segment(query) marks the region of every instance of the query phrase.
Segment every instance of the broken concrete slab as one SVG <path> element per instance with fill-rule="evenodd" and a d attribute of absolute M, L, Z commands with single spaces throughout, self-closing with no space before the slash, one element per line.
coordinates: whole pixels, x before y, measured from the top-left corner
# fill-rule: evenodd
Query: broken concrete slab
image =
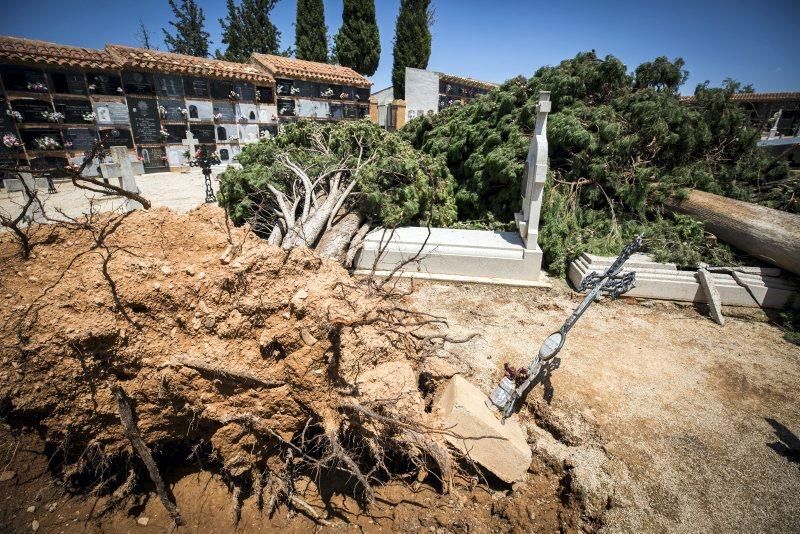
<path fill-rule="evenodd" d="M 712 319 L 717 323 L 721 325 L 725 322 L 721 307 L 722 307 L 720 294 L 716 287 L 712 274 L 704 268 L 697 271 L 697 277 L 706 296 Z"/>
<path fill-rule="evenodd" d="M 760 307 L 779 309 L 788 307 L 795 308 L 800 307 L 800 295 L 798 285 L 791 277 L 783 275 L 780 269 L 768 267 L 746 267 L 724 268 L 708 267 L 720 296 L 722 305 L 731 306 Z M 620 274 L 636 271 L 636 286 L 623 296 L 691 302 L 706 302 L 706 296 L 693 270 L 679 270 L 675 264 L 655 262 L 648 254 L 635 254 L 626 263 Z M 574 286 L 578 287 L 583 279 L 593 271 L 604 272 L 616 258 L 594 255 L 585 253 L 572 262 L 569 269 L 569 278 Z"/>
<path fill-rule="evenodd" d="M 504 482 L 513 483 L 522 479 L 529 468 L 532 458 L 532 451 L 528 444 L 526 432 L 513 417 L 501 425 L 498 413 L 489 408 L 485 402 L 487 395 L 460 375 L 454 375 L 450 381 L 435 407 L 443 422 L 443 428 L 449 432 L 445 437 L 450 444 L 473 461 L 494 474 Z"/>

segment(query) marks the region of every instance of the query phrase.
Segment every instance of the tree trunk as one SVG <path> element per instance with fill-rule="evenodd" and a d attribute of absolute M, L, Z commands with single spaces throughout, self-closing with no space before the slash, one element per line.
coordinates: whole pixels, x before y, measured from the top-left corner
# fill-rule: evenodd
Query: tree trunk
<path fill-rule="evenodd" d="M 345 263 L 348 249 L 351 241 L 358 230 L 362 220 L 361 214 L 354 212 L 349 212 L 342 217 L 330 228 L 323 235 L 315 249 L 319 256 L 334 259 L 341 264 Z"/>
<path fill-rule="evenodd" d="M 704 223 L 707 230 L 722 240 L 751 255 L 800 275 L 800 216 L 786 212 L 693 189 L 686 200 L 668 200 L 664 205 L 669 209 L 695 217 Z"/>
<path fill-rule="evenodd" d="M 335 205 L 339 195 L 337 191 L 331 191 L 329 195 L 322 201 L 317 203 L 316 210 L 312 207 L 308 217 L 302 220 L 298 220 L 295 224 L 293 228 L 289 230 L 283 240 L 282 247 L 286 250 L 299 246 L 313 247 L 318 238 L 326 226 L 329 216 Z"/>

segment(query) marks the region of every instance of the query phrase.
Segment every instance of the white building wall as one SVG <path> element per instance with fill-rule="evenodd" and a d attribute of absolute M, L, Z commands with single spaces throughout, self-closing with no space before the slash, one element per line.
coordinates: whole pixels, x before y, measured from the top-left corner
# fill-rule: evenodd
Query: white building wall
<path fill-rule="evenodd" d="M 439 77 L 437 73 L 429 71 L 414 68 L 406 67 L 405 74 L 405 91 L 406 113 L 406 122 L 423 114 L 434 113 L 438 111 Z"/>

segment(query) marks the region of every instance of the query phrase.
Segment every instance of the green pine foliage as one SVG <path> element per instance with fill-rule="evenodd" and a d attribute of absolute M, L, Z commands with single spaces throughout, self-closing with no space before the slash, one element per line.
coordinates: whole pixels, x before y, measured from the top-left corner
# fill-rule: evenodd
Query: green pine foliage
<path fill-rule="evenodd" d="M 412 224 L 450 226 L 456 219 L 452 177 L 443 162 L 436 158 L 420 154 L 408 142 L 396 135 L 390 134 L 367 120 L 332 123 L 320 123 L 304 120 L 285 125 L 277 137 L 244 147 L 238 159 L 242 166 L 240 170 L 228 168 L 220 181 L 221 201 L 235 223 L 240 224 L 251 219 L 260 206 L 267 205 L 271 196 L 266 187 L 267 183 L 283 191 L 289 190 L 297 177 L 276 159 L 281 154 L 288 154 L 292 160 L 314 177 L 331 168 L 356 168 L 355 161 L 360 158 L 367 163 L 360 168 L 355 196 L 355 207 L 375 223 L 390 227 Z M 323 136 L 328 142 L 329 152 L 318 151 L 313 143 L 315 136 Z"/>
<path fill-rule="evenodd" d="M 520 204 L 520 184 L 535 117 L 539 91 L 550 90 L 553 107 L 547 124 L 551 172 L 545 190 L 539 238 L 547 268 L 554 274 L 563 276 L 569 261 L 584 251 L 613 255 L 636 233 L 644 233 L 646 247 L 660 260 L 691 266 L 702 260 L 715 264 L 735 262 L 729 247 L 706 242 L 701 224 L 690 218 L 667 213 L 662 204 L 666 198 L 694 188 L 797 212 L 797 204 L 787 204 L 789 197 L 777 184 L 787 184 L 788 168 L 755 146 L 759 132 L 752 128 L 745 113 L 729 98 L 738 88 L 730 83 L 723 88 L 697 87 L 693 104 L 681 103 L 675 91 L 686 76 L 682 61 L 659 58 L 636 69 L 633 77 L 613 55 L 600 60 L 592 51 L 538 70 L 531 79 L 515 78 L 466 106 L 449 108 L 442 113 L 412 120 L 400 134 L 428 155 L 444 157 L 456 183 L 455 197 L 460 221 L 511 222 Z"/>
<path fill-rule="evenodd" d="M 325 23 L 323 0 L 297 0 L 295 52 L 298 59 L 320 62 L 328 62 L 328 48 L 327 27 Z"/>
<path fill-rule="evenodd" d="M 377 24 L 374 0 L 344 0 L 343 11 L 343 23 L 334 40 L 334 54 L 336 61 L 340 64 L 351 68 L 363 75 L 370 76 L 376 72 L 379 62 L 381 49 L 380 45 L 379 30 Z"/>
<path fill-rule="evenodd" d="M 222 41 L 226 46 L 225 52 L 216 51 L 216 58 L 237 62 L 244 62 L 248 61 L 252 53 L 279 54 L 280 33 L 270 19 L 270 13 L 279 0 L 242 0 L 241 4 L 237 6 L 233 0 L 227 0 L 227 14 L 225 19 L 219 19 L 222 30 Z"/>
<path fill-rule="evenodd" d="M 162 28 L 165 44 L 170 52 L 200 57 L 209 57 L 209 33 L 204 30 L 205 17 L 203 9 L 199 7 L 194 0 L 180 0 L 179 4 L 174 0 L 167 0 L 176 20 L 168 22 L 174 29 L 174 35 Z"/>
<path fill-rule="evenodd" d="M 429 12 L 430 0 L 401 0 L 400 10 L 397 18 L 393 52 L 394 60 L 392 72 L 392 80 L 394 97 L 402 100 L 405 96 L 405 67 L 423 69 L 427 67 L 431 52 L 432 38 L 429 25 Z"/>

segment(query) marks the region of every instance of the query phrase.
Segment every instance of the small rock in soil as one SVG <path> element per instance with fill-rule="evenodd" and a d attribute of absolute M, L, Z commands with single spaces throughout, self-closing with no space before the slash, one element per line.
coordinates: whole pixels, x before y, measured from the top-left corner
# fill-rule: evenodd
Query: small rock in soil
<path fill-rule="evenodd" d="M 12 479 L 16 476 L 16 472 L 14 471 L 3 471 L 0 475 L 0 482 L 7 481 Z"/>
<path fill-rule="evenodd" d="M 137 518 L 137 524 L 139 524 L 141 526 L 146 526 L 149 522 L 149 518 L 145 516 L 144 516 Z"/>

